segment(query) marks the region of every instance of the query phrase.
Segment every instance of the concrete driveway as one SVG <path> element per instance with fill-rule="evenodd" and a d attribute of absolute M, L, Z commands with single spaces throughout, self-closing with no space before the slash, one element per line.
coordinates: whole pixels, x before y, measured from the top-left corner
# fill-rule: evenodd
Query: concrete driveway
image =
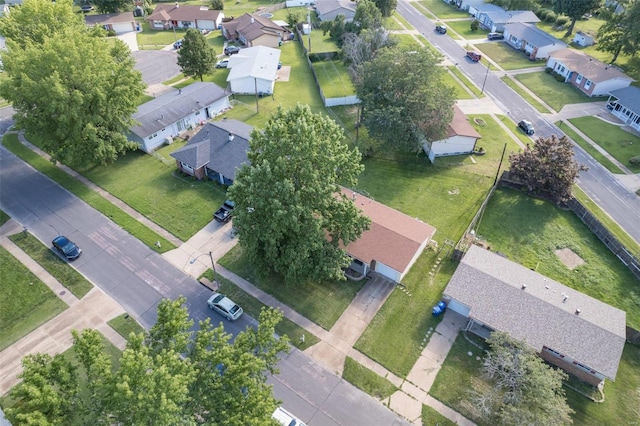
<path fill-rule="evenodd" d="M 119 39 L 125 42 L 129 47 L 132 52 L 135 52 L 139 50 L 138 44 L 137 41 L 136 32 L 131 31 L 126 33 L 120 34 L 116 36 Z"/>

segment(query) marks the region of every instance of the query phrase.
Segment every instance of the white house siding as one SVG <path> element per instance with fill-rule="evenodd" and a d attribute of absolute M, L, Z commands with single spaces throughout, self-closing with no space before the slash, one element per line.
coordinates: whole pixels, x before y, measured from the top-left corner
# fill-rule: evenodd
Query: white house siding
<path fill-rule="evenodd" d="M 376 261 L 374 270 L 380 274 L 396 282 L 400 282 L 402 278 L 402 273 L 378 261 Z"/>
<path fill-rule="evenodd" d="M 258 93 L 265 93 L 272 94 L 274 87 L 274 82 L 262 79 L 258 79 L 251 77 L 245 77 L 230 81 L 231 91 L 238 94 L 256 94 L 256 86 Z"/>
<path fill-rule="evenodd" d="M 559 43 L 556 44 L 546 45 L 538 48 L 537 52 L 536 53 L 535 59 L 547 59 L 552 52 L 565 48 L 567 47 Z"/>
<path fill-rule="evenodd" d="M 111 24 L 111 28 L 116 34 L 120 34 L 137 30 L 134 22 L 119 22 L 121 23 L 117 23 Z"/>
<path fill-rule="evenodd" d="M 611 113 L 620 119 L 626 124 L 638 131 L 640 131 L 640 114 L 633 111 L 617 103 Z"/>
<path fill-rule="evenodd" d="M 251 47 L 260 46 L 264 46 L 274 48 L 278 48 L 281 41 L 280 35 L 265 34 L 258 37 L 250 42 L 243 40 L 244 44 Z M 245 37 L 240 37 L 243 38 Z"/>
<path fill-rule="evenodd" d="M 629 86 L 632 81 L 625 79 L 614 78 L 606 81 L 598 82 L 592 92 L 591 96 L 601 96 L 608 95 L 612 91 L 624 88 Z"/>
<path fill-rule="evenodd" d="M 470 311 L 470 307 L 469 307 L 458 301 L 454 299 L 452 299 L 448 302 L 447 307 L 447 309 L 449 309 L 463 316 L 463 317 L 468 318 Z"/>
<path fill-rule="evenodd" d="M 566 80 L 569 74 L 570 70 L 566 67 L 565 67 L 563 63 L 554 58 L 550 58 L 547 62 L 547 67 L 551 68 L 552 69 L 557 73 L 563 76 Z"/>
<path fill-rule="evenodd" d="M 436 157 L 454 155 L 459 155 L 473 152 L 477 139 L 472 137 L 457 135 L 438 141 L 431 142 L 428 154 L 431 161 L 433 162 Z"/>

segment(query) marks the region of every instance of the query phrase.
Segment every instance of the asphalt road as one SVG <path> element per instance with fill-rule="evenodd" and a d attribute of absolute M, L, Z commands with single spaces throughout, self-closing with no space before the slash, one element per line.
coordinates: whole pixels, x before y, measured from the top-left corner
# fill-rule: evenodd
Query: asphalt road
<path fill-rule="evenodd" d="M 26 227 L 30 232 L 47 245 L 59 233 L 67 236 L 82 248 L 84 254 L 72 264 L 92 282 L 116 300 L 147 328 L 155 322 L 157 305 L 164 298 L 174 299 L 184 294 L 190 315 L 197 322 L 210 317 L 214 324 L 223 322 L 226 330 L 234 334 L 247 327 L 256 325 L 255 320 L 246 314 L 231 324 L 207 308 L 206 301 L 211 292 L 98 212 L 45 176 L 35 170 L 4 148 L 0 146 L 0 208 Z M 408 424 L 376 400 L 347 383 L 301 352 L 295 349 L 279 362 L 280 375 L 268 378 L 274 386 L 274 395 L 284 401 L 283 405 L 309 425 L 400 425 Z M 6 121 L 0 128 L 8 127 Z"/>
<path fill-rule="evenodd" d="M 536 130 L 536 136 L 547 137 L 553 134 L 563 135 L 562 131 L 549 122 L 502 81 L 496 73 L 488 72 L 483 64 L 470 61 L 465 55 L 466 50 L 450 37 L 435 32 L 435 24 L 427 18 L 405 0 L 399 0 L 397 11 L 422 34 L 444 55 L 454 63 L 475 83 L 484 89 L 484 93 L 491 97 L 507 116 L 511 117 L 516 122 L 525 118 L 532 122 Z M 633 238 L 640 244 L 640 198 L 618 183 L 614 176 L 578 146 L 574 144 L 576 161 L 589 167 L 589 171 L 579 172 L 578 185 Z"/>
<path fill-rule="evenodd" d="M 181 73 L 181 70 L 177 62 L 177 52 L 174 50 L 142 50 L 131 53 L 136 61 L 135 68 L 142 73 L 143 81 L 148 85 L 152 85 L 159 84 L 172 78 Z"/>

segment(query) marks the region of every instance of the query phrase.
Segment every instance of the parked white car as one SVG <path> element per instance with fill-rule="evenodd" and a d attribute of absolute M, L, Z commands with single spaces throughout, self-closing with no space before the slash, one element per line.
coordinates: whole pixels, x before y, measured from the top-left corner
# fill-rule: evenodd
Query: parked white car
<path fill-rule="evenodd" d="M 207 301 L 209 308 L 217 312 L 228 320 L 233 321 L 237 320 L 243 313 L 243 309 L 236 304 L 229 298 L 219 293 L 214 293 Z"/>
<path fill-rule="evenodd" d="M 272 415 L 272 418 L 279 422 L 282 426 L 306 426 L 305 424 L 283 408 L 279 406 Z"/>

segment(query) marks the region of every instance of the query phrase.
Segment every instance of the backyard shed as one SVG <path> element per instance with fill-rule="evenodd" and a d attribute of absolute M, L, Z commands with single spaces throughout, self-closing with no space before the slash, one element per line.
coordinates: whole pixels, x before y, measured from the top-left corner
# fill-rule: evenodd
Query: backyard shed
<path fill-rule="evenodd" d="M 454 113 L 452 121 L 448 124 L 446 136 L 442 139 L 433 141 L 425 141 L 423 144 L 423 149 L 432 163 L 434 162 L 436 157 L 465 154 L 474 152 L 477 141 L 481 136 L 469 122 L 467 116 L 455 104 L 453 107 Z"/>
<path fill-rule="evenodd" d="M 254 47 L 243 49 L 237 54 L 230 56 L 228 66 L 230 72 L 227 78 L 232 92 L 238 94 L 273 94 L 280 56 L 280 50 L 263 46 Z"/>

